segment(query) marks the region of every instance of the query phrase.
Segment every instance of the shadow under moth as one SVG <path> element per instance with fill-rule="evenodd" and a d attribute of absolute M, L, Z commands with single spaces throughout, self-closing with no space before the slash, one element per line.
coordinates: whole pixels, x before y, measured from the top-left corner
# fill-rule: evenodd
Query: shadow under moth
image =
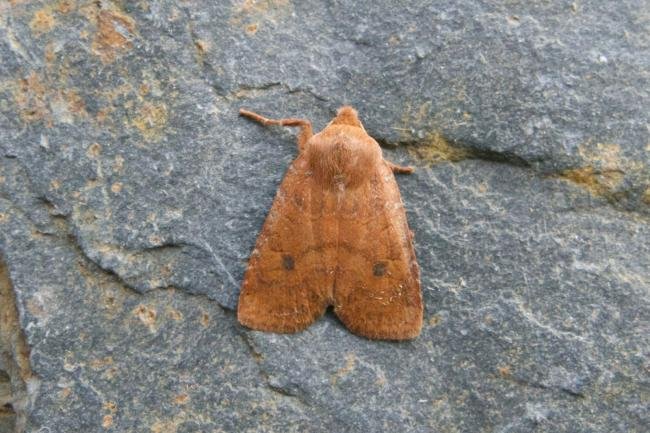
<path fill-rule="evenodd" d="M 379 145 L 365 130 L 353 108 L 345 106 L 338 110 L 337 116 L 320 132 L 313 135 L 310 121 L 296 118 L 273 120 L 243 109 L 240 114 L 262 124 L 299 127 L 298 144 L 299 154 L 290 166 L 281 184 L 250 258 L 241 289 L 238 307 L 238 319 L 243 325 L 257 330 L 284 333 L 296 332 L 306 328 L 324 313 L 329 306 L 350 331 L 367 338 L 395 340 L 412 339 L 419 335 L 422 326 L 423 308 L 418 266 L 413 245 L 413 235 L 408 226 L 405 212 L 394 173 L 412 173 L 414 168 L 398 166 L 384 159 Z"/>

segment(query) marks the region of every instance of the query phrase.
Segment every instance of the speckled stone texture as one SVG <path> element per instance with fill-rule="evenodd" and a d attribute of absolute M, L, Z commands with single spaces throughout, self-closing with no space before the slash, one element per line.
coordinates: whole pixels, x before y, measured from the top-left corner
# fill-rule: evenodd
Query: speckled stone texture
<path fill-rule="evenodd" d="M 234 1 L 4 1 L 0 10 L 0 432 L 106 432 L 647 432 L 650 424 L 650 8 L 647 1 L 409 1 Z M 421 267 L 426 323 L 419 339 L 400 343 L 370 341 L 351 335 L 331 313 L 300 335 L 278 335 L 247 331 L 237 323 L 234 311 L 246 261 L 285 170 L 295 154 L 295 130 L 261 127 L 236 116 L 241 106 L 275 117 L 302 116 L 321 129 L 344 102 L 356 106 L 369 133 L 381 143 L 388 159 L 418 167 L 415 175 L 398 177 Z"/>

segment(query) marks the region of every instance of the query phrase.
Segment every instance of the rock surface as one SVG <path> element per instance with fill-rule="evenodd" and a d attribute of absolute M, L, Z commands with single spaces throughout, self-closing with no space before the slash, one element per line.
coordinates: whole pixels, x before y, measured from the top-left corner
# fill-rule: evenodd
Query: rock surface
<path fill-rule="evenodd" d="M 552 2 L 412 1 L 395 8 L 394 2 L 288 1 L 186 2 L 12 1 L 0 3 L 0 363 L 0 431 L 37 432 L 240 432 L 370 432 L 645 432 L 650 422 L 650 137 L 650 34 L 647 2 Z M 259 127 L 236 116 L 242 105 L 271 116 L 306 116 L 320 130 L 343 103 L 352 104 L 391 160 L 418 166 L 415 174 L 399 178 L 422 272 L 426 325 L 418 340 L 400 343 L 368 341 L 350 334 L 330 313 L 300 335 L 277 335 L 248 331 L 238 325 L 234 312 L 246 260 L 286 167 L 295 155 L 295 131 Z"/>

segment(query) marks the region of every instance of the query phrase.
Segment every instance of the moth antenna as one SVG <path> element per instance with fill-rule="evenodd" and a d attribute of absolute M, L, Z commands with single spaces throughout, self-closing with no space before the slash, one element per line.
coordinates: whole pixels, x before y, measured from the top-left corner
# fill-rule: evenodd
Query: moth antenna
<path fill-rule="evenodd" d="M 292 118 L 274 119 L 270 119 L 251 111 L 242 108 L 239 110 L 239 114 L 257 122 L 265 126 L 277 125 L 278 126 L 299 127 L 300 129 L 297 139 L 298 148 L 301 153 L 304 150 L 308 141 L 313 136 L 312 126 L 310 121 L 305 119 Z"/>
<path fill-rule="evenodd" d="M 401 174 L 412 174 L 415 170 L 413 166 L 403 166 L 395 164 L 389 161 L 386 161 L 386 162 L 394 173 Z"/>

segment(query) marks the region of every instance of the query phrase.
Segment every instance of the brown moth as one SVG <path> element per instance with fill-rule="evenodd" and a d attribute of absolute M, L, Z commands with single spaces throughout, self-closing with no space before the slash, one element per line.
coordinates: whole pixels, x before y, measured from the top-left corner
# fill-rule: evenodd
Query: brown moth
<path fill-rule="evenodd" d="M 338 110 L 337 116 L 320 132 L 313 135 L 310 121 L 296 118 L 273 120 L 243 109 L 239 113 L 262 124 L 300 127 L 298 138 L 298 155 L 287 171 L 250 257 L 241 290 L 238 307 L 238 319 L 243 325 L 257 330 L 286 333 L 303 330 L 323 314 L 328 306 L 332 306 L 335 313 L 352 332 L 373 339 L 403 340 L 418 337 L 422 326 L 423 310 L 418 268 L 413 245 L 413 235 L 407 224 L 405 211 L 393 173 L 412 173 L 414 168 L 398 166 L 384 159 L 378 143 L 366 133 L 353 108 L 345 106 Z"/>

